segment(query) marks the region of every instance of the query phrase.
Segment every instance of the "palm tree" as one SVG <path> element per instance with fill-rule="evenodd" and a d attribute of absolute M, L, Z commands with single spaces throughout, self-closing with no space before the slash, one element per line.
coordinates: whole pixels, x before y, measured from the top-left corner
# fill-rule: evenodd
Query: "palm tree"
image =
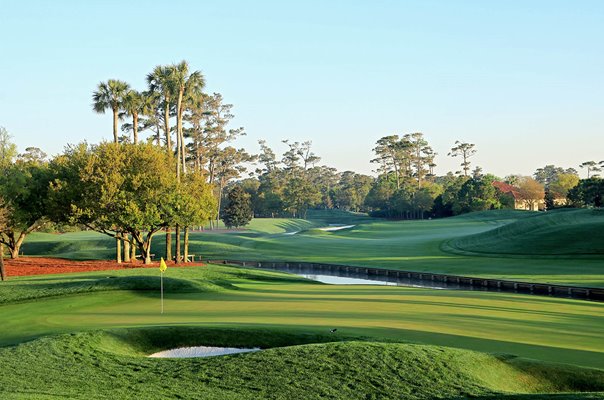
<path fill-rule="evenodd" d="M 113 128 L 114 142 L 118 144 L 118 114 L 122 107 L 124 97 L 129 89 L 129 85 L 125 82 L 118 80 L 111 79 L 106 82 L 99 83 L 98 88 L 93 94 L 93 110 L 98 113 L 104 114 L 107 109 L 111 109 L 113 113 Z"/>
<path fill-rule="evenodd" d="M 135 90 L 129 90 L 124 97 L 122 103 L 122 108 L 124 111 L 120 116 L 124 115 L 128 115 L 132 117 L 133 142 L 137 145 L 138 141 L 139 113 L 141 113 L 143 108 L 144 103 L 144 99 L 142 94 Z"/>
<path fill-rule="evenodd" d="M 199 96 L 202 90 L 205 85 L 205 81 L 204 77 L 200 71 L 189 72 L 189 65 L 185 60 L 170 67 L 171 72 L 170 74 L 172 85 L 177 95 L 176 109 L 177 125 L 177 179 L 180 179 L 181 165 L 183 173 L 186 173 L 186 167 L 185 162 L 186 158 L 182 124 L 184 107 L 184 99 L 189 96 Z"/>
<path fill-rule="evenodd" d="M 171 79 L 171 68 L 168 66 L 156 66 L 152 72 L 147 75 L 147 82 L 149 86 L 149 91 L 158 94 L 164 108 L 164 129 L 166 137 L 166 144 L 169 152 L 172 151 L 170 128 L 170 109 L 174 91 Z"/>
<path fill-rule="evenodd" d="M 145 118 L 143 122 L 143 129 L 150 129 L 156 134 L 156 143 L 158 147 L 161 147 L 161 135 L 163 118 L 162 114 L 163 112 L 159 93 L 145 90 L 142 94 L 143 103 L 142 101 L 141 113 Z"/>

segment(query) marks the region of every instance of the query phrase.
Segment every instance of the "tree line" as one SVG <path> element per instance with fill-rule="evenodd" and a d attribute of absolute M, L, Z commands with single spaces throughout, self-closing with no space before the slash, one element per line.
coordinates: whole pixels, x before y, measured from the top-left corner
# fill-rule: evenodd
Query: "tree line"
<path fill-rule="evenodd" d="M 288 149 L 278 157 L 265 141 L 260 141 L 261 152 L 257 157 L 259 166 L 254 177 L 234 182 L 230 185 L 240 187 L 245 191 L 254 215 L 258 217 L 305 217 L 308 208 L 336 209 L 369 213 L 376 217 L 403 219 L 416 219 L 451 216 L 473 211 L 506 208 L 514 208 L 519 204 L 528 209 L 537 209 L 537 203 L 544 204 L 547 209 L 558 207 L 599 206 L 598 188 L 601 183 L 600 177 L 594 176 L 598 167 L 590 166 L 590 179 L 580 181 L 577 170 L 550 165 L 537 169 L 532 176 L 509 175 L 503 178 L 483 172 L 481 167 L 472 165 L 472 158 L 477 152 L 475 144 L 456 140 L 447 156 L 460 158 L 460 170 L 441 176 L 434 175 L 436 154 L 422 133 L 411 133 L 402 135 L 391 135 L 380 138 L 373 149 L 375 157 L 370 161 L 377 165 L 376 177 L 356 173 L 352 171 L 339 172 L 333 168 L 319 164 L 321 159 L 312 150 L 312 142 L 284 142 Z M 501 190 L 507 187 L 509 191 Z"/>
<path fill-rule="evenodd" d="M 92 95 L 92 110 L 98 113 L 111 112 L 113 141 L 96 144 L 69 145 L 62 154 L 49 159 L 42 150 L 31 146 L 19 155 L 6 129 L 0 128 L 0 246 L 6 246 L 12 258 L 18 257 L 22 245 L 29 234 L 44 227 L 72 225 L 106 234 L 116 240 L 116 260 L 130 262 L 138 255 L 146 263 L 151 262 L 151 241 L 154 235 L 165 231 L 165 256 L 178 262 L 187 260 L 190 228 L 209 223 L 212 229 L 221 218 L 228 227 L 244 226 L 253 217 L 286 217 L 305 218 L 308 210 L 314 208 L 366 212 L 377 217 L 408 219 L 443 217 L 474 211 L 514 207 L 519 200 L 532 207 L 534 202 L 543 198 L 548 209 L 561 206 L 601 207 L 604 186 L 598 174 L 604 167 L 604 162 L 587 161 L 578 166 L 587 171 L 587 179 L 579 179 L 577 170 L 549 165 L 539 169 L 531 176 L 496 177 L 471 164 L 477 150 L 475 144 L 457 140 L 446 155 L 460 159 L 460 170 L 441 176 L 434 175 L 436 154 L 422 132 L 383 136 L 373 148 L 376 177 L 338 169 L 322 164 L 310 141 L 283 140 L 286 150 L 279 156 L 265 140 L 259 140 L 260 152 L 254 155 L 231 144 L 246 132 L 243 127 L 230 128 L 233 105 L 226 103 L 220 93 L 205 94 L 205 78 L 200 71 L 191 71 L 187 61 L 175 64 L 157 66 L 147 76 L 147 87 L 139 92 L 125 82 L 114 79 L 99 83 Z"/>

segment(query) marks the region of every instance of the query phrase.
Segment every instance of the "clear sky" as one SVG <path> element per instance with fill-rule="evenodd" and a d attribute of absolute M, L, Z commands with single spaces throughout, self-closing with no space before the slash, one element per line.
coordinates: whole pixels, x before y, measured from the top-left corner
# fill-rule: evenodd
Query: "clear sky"
<path fill-rule="evenodd" d="M 473 161 L 485 170 L 502 176 L 512 173 L 529 174 L 548 163 L 576 168 L 581 161 L 604 159 L 604 0 L 490 1 L 478 0 L 364 1 L 150 1 L 0 1 L 0 126 L 6 126 L 21 150 L 28 146 L 38 146 L 51 155 L 59 153 L 68 142 L 111 140 L 111 115 L 98 115 L 91 111 L 91 94 L 100 80 L 123 79 L 142 91 L 146 74 L 156 65 L 188 60 L 192 67 L 205 73 L 208 91 L 218 91 L 234 106 L 235 126 L 244 126 L 249 134 L 236 144 L 257 152 L 257 139 L 265 139 L 279 151 L 281 139 L 310 140 L 326 165 L 368 173 L 373 169 L 371 148 L 380 136 L 422 131 L 438 153 L 436 173 L 460 169 L 446 153 L 457 139 L 475 143 L 478 152 Z"/>

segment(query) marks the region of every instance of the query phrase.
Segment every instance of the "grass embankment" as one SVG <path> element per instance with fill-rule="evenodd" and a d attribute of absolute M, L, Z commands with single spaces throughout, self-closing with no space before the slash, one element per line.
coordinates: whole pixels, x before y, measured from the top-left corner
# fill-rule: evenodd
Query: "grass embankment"
<path fill-rule="evenodd" d="M 601 235 L 604 230 L 604 209 L 600 210 L 564 210 L 551 212 L 521 219 L 486 232 L 454 239 L 448 242 L 452 249 L 464 252 L 482 254 L 497 254 L 501 256 L 541 257 L 546 256 L 570 256 L 574 258 L 596 256 L 601 258 L 604 253 L 604 240 Z"/>
<path fill-rule="evenodd" d="M 316 399 L 321 398 L 344 399 L 399 398 L 412 399 L 473 397 L 506 398 L 505 394 L 571 392 L 604 390 L 604 371 L 542 363 L 514 358 L 434 346 L 359 341 L 333 342 L 333 336 L 293 334 L 272 331 L 186 328 L 116 330 L 76 334 L 41 339 L 11 348 L 0 349 L 0 369 L 12 371 L 1 376 L 0 395 L 4 398 L 121 398 L 259 399 Z M 200 344 L 218 346 L 261 347 L 267 349 L 257 353 L 201 359 L 150 359 L 145 356 L 160 349 Z M 578 393 L 572 398 L 589 398 Z"/>
<path fill-rule="evenodd" d="M 260 260 L 292 260 L 381 267 L 407 270 L 600 287 L 604 287 L 604 252 L 599 234 L 604 228 L 604 219 L 596 212 L 587 209 L 566 212 L 540 213 L 513 211 L 492 211 L 439 220 L 407 221 L 385 221 L 354 215 L 347 217 L 338 214 L 334 219 L 329 219 L 329 212 L 319 212 L 314 220 L 254 219 L 248 231 L 222 234 L 212 233 L 191 233 L 190 252 L 210 258 L 224 258 Z M 50 255 L 74 259 L 109 258 L 113 256 L 114 241 L 94 233 L 86 232 L 62 235 L 35 234 L 24 246 L 25 254 Z M 339 231 L 327 232 L 311 229 L 338 220 L 345 223 L 355 221 L 353 228 Z M 153 251 L 158 257 L 163 255 L 163 237 L 157 235 L 154 240 Z M 480 247 L 489 253 L 467 252 L 464 246 Z M 524 252 L 521 256 L 511 257 L 510 253 L 521 247 Z M 555 256 L 541 256 L 551 250 L 555 249 Z M 547 229 L 533 229 L 534 226 L 547 226 Z M 302 231 L 293 235 L 284 232 Z M 590 249 L 590 255 L 585 255 L 585 249 Z"/>

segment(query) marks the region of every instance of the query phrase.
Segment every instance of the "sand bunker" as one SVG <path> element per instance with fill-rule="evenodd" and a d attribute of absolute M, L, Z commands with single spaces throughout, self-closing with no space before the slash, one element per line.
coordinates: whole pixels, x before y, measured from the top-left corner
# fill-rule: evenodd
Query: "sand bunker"
<path fill-rule="evenodd" d="M 149 355 L 149 357 L 156 358 L 182 358 L 205 357 L 219 356 L 224 355 L 242 353 L 259 351 L 259 348 L 233 348 L 219 347 L 197 346 L 195 347 L 185 347 L 162 351 Z"/>
<path fill-rule="evenodd" d="M 333 226 L 332 226 L 320 228 L 317 229 L 324 231 L 336 231 L 344 229 L 349 229 L 354 227 L 356 225 L 335 225 Z"/>

